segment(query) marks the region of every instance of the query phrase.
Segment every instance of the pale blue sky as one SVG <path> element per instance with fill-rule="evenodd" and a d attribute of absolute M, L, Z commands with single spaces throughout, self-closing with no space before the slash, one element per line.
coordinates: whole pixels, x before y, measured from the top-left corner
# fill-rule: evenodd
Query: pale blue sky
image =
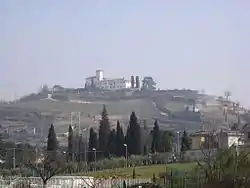
<path fill-rule="evenodd" d="M 128 78 L 132 75 L 146 76 L 151 75 L 159 84 L 160 88 L 187 88 L 204 89 L 211 93 L 222 94 L 224 90 L 230 89 L 234 97 L 250 106 L 250 88 L 248 84 L 250 67 L 250 0 L 181 0 L 157 0 L 98 0 L 0 0 L 0 7 L 0 90 L 1 98 L 12 98 L 15 91 L 17 96 L 32 91 L 36 91 L 40 85 L 46 83 L 50 86 L 57 84 L 70 87 L 80 87 L 84 85 L 85 77 L 95 74 L 96 69 L 104 69 L 106 77 L 123 77 Z"/>

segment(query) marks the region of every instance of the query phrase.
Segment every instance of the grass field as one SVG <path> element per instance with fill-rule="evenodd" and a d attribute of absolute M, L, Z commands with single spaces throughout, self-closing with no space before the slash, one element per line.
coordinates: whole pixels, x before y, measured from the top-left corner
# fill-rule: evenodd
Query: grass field
<path fill-rule="evenodd" d="M 167 171 L 166 170 L 166 169 L 170 170 L 171 169 L 180 171 L 185 172 L 193 169 L 196 165 L 196 163 L 186 163 L 182 164 L 176 163 L 175 164 L 159 165 L 153 165 L 149 166 L 137 167 L 135 169 L 136 174 L 136 178 L 146 179 L 148 178 L 152 178 L 153 174 L 154 174 L 157 176 L 159 173 Z M 123 168 L 110 170 L 106 170 L 94 172 L 89 173 L 88 175 L 96 177 L 108 177 L 115 176 L 128 177 L 132 177 L 133 169 L 132 167 L 128 168 Z"/>

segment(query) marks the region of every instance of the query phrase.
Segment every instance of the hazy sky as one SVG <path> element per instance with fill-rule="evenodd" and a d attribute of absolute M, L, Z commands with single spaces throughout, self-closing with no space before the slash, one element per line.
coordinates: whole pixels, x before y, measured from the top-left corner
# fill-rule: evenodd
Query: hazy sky
<path fill-rule="evenodd" d="M 166 88 L 186 88 L 205 89 L 208 93 L 222 94 L 224 90 L 230 89 L 234 97 L 250 106 L 250 89 L 249 85 L 250 57 L 250 0 L 161 0 L 81 0 L 0 0 L 0 7 L 0 98 L 12 98 L 15 91 L 17 96 L 37 90 L 40 85 L 46 83 L 50 86 L 57 84 L 69 87 L 84 87 L 85 77 L 95 74 L 95 70 L 100 68 L 104 70 L 105 77 L 123 77 L 128 78 L 132 75 L 146 76 L 150 75 L 159 83 L 157 87 Z"/>

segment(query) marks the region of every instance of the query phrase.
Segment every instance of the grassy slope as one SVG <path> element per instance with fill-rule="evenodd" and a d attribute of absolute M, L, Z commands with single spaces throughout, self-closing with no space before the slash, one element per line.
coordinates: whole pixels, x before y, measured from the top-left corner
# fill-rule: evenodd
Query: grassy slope
<path fill-rule="evenodd" d="M 102 105 L 105 104 L 110 115 L 124 115 L 127 117 L 132 113 L 130 112 L 135 111 L 138 116 L 142 116 L 144 118 L 153 116 L 157 111 L 157 109 L 153 106 L 152 101 L 145 99 L 136 99 L 132 100 L 110 101 L 97 102 L 99 103 L 85 104 L 74 103 L 64 102 L 55 102 L 46 100 L 42 100 L 25 102 L 22 102 L 15 104 L 9 106 L 13 106 L 23 108 L 30 108 L 37 109 L 44 112 L 49 111 L 76 112 L 80 111 L 86 114 L 91 113 L 89 114 L 96 115 L 100 115 L 102 110 Z"/>
<path fill-rule="evenodd" d="M 135 168 L 136 176 L 138 178 L 152 178 L 153 174 L 154 174 L 157 176 L 159 173 L 167 171 L 165 170 L 168 169 L 174 169 L 182 171 L 186 171 L 191 170 L 194 166 L 195 168 L 196 163 L 188 163 L 180 164 L 176 163 L 178 164 L 157 165 L 147 166 L 139 167 Z M 118 169 L 108 170 L 93 172 L 89 173 L 88 175 L 96 177 L 100 177 L 105 176 L 103 177 L 117 176 L 128 177 L 132 177 L 133 168 L 131 167 L 129 168 L 122 168 Z"/>

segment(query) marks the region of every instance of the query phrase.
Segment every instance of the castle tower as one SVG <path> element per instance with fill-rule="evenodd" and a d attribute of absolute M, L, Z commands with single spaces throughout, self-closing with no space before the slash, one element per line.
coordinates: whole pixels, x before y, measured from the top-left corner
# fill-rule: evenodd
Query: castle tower
<path fill-rule="evenodd" d="M 98 81 L 102 81 L 104 78 L 104 71 L 99 69 L 100 70 L 96 70 L 96 78 Z"/>

